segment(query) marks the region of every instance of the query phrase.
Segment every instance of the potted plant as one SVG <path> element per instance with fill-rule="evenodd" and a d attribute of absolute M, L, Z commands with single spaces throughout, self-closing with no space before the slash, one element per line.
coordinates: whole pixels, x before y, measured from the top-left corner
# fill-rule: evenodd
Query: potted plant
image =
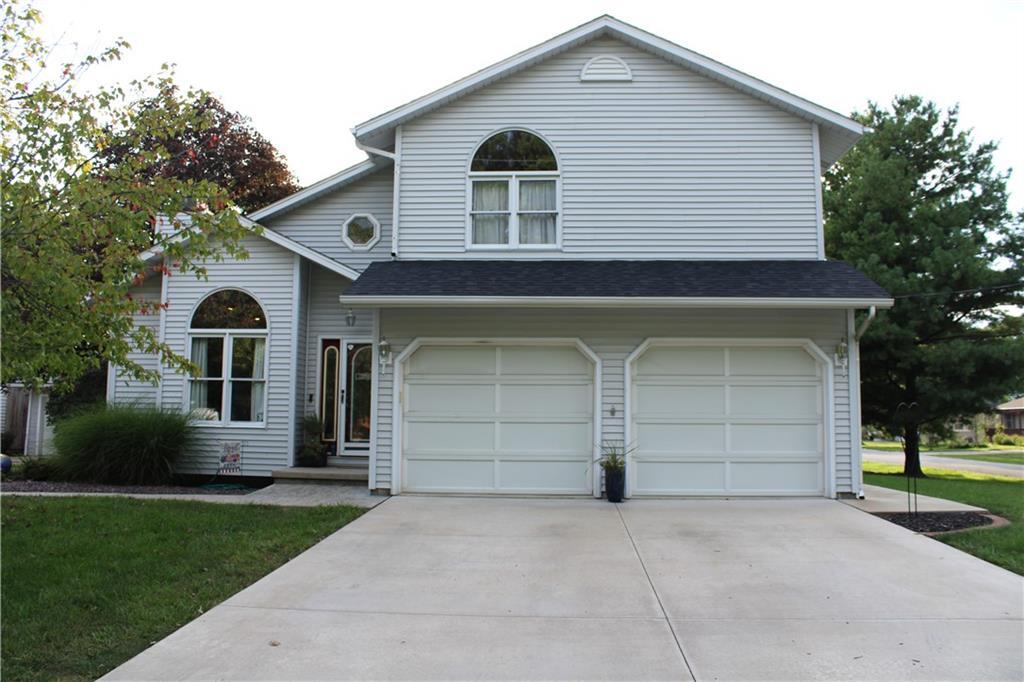
<path fill-rule="evenodd" d="M 321 439 L 323 427 L 322 421 L 316 415 L 307 415 L 302 422 L 303 430 L 303 440 L 296 458 L 296 465 L 306 467 L 325 467 L 327 463 L 328 449 L 326 444 Z"/>
<path fill-rule="evenodd" d="M 601 444 L 601 454 L 597 461 L 603 470 L 606 496 L 609 502 L 618 503 L 623 500 L 624 492 L 626 464 L 627 455 L 636 448 L 627 449 L 623 443 L 607 441 Z"/>

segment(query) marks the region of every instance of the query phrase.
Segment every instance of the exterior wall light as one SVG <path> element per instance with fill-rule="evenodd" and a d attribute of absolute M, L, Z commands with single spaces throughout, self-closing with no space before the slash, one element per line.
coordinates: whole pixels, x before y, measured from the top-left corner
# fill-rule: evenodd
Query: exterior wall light
<path fill-rule="evenodd" d="M 355 311 L 351 308 L 347 310 L 345 317 L 345 323 L 347 327 L 351 327 L 355 326 L 357 318 Z"/>
<path fill-rule="evenodd" d="M 390 365 L 392 358 L 392 353 L 390 345 L 386 338 L 382 337 L 378 344 L 378 357 L 381 368 L 385 368 Z"/>
<path fill-rule="evenodd" d="M 844 340 L 837 345 L 835 355 L 835 362 L 837 366 L 845 370 L 848 366 L 849 352 L 847 343 Z"/>

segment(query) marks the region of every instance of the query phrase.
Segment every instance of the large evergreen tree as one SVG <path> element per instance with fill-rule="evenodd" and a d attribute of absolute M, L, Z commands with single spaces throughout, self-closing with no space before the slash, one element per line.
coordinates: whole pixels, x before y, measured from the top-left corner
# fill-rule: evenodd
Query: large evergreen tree
<path fill-rule="evenodd" d="M 1008 207 L 1007 172 L 998 172 L 992 160 L 995 143 L 974 144 L 970 131 L 960 127 L 957 107 L 944 111 L 918 97 L 897 97 L 888 109 L 873 103 L 855 117 L 870 129 L 861 142 L 826 174 L 824 198 L 827 255 L 852 263 L 890 291 L 897 299 L 893 309 L 882 312 L 861 342 L 862 404 L 864 422 L 900 434 L 904 438 L 907 475 L 922 476 L 919 455 L 920 434 L 925 430 L 941 431 L 947 420 L 986 411 L 1007 394 L 1024 386 L 1024 347 L 1018 307 L 1024 303 L 1024 216 L 1012 214 Z"/>

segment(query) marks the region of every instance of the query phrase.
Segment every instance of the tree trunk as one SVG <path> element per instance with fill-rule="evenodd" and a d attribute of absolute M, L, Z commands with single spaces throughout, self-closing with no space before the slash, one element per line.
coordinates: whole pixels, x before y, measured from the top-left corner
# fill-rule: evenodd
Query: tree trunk
<path fill-rule="evenodd" d="M 918 424 L 906 424 L 903 430 L 905 458 L 904 475 L 916 478 L 925 478 L 920 461 L 920 433 Z"/>

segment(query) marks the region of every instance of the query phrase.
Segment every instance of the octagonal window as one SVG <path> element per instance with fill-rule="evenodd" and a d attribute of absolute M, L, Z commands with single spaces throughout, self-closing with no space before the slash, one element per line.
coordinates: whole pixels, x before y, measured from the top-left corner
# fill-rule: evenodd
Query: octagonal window
<path fill-rule="evenodd" d="M 351 249 L 365 250 L 370 248 L 380 239 L 380 224 L 372 214 L 354 214 L 344 223 L 342 231 L 343 240 Z"/>

